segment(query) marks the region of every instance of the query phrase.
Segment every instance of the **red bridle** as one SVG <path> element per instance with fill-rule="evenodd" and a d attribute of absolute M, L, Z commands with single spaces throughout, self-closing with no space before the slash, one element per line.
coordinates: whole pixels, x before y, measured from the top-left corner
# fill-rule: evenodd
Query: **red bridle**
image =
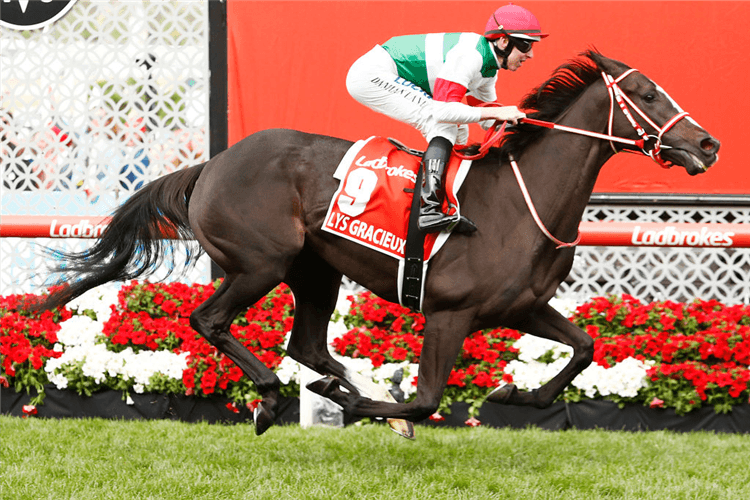
<path fill-rule="evenodd" d="M 616 101 L 633 128 L 641 138 L 640 145 L 636 144 L 642 152 L 664 168 L 671 168 L 672 164 L 661 157 L 661 149 L 670 147 L 662 145 L 662 136 L 677 123 L 690 114 L 683 111 L 679 112 L 673 117 L 660 127 L 645 113 L 623 92 L 618 83 L 632 73 L 638 70 L 630 69 L 614 79 L 611 75 L 601 72 L 610 96 L 610 114 L 608 124 L 608 133 L 612 134 L 614 114 L 614 102 Z M 641 125 L 636 121 L 628 109 L 628 105 L 636 112 L 656 131 L 658 135 L 648 135 Z M 609 142 L 614 152 L 618 152 L 612 140 Z M 647 150 L 646 148 L 653 140 L 653 145 Z"/>

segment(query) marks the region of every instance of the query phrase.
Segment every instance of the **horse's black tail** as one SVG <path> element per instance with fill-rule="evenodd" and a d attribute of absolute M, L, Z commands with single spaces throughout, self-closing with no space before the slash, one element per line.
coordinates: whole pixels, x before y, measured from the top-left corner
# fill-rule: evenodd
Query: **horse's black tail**
<path fill-rule="evenodd" d="M 90 248 L 80 253 L 50 252 L 60 261 L 51 271 L 62 274 L 61 282 L 63 286 L 55 289 L 38 304 L 34 305 L 34 309 L 51 309 L 65 304 L 93 288 L 112 281 L 122 281 L 152 274 L 167 259 L 171 259 L 170 271 L 175 267 L 174 239 L 189 240 L 194 236 L 188 220 L 188 204 L 196 182 L 204 167 L 204 163 L 162 177 L 148 184 L 133 195 L 114 212 L 110 222 L 97 242 Z M 185 264 L 189 267 L 201 253 L 194 245 L 185 244 Z"/>

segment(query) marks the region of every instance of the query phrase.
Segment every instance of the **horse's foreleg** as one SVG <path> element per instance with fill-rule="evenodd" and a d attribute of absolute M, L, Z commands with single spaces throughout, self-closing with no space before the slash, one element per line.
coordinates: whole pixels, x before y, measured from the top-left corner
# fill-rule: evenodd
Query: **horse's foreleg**
<path fill-rule="evenodd" d="M 425 324 L 424 342 L 420 358 L 416 399 L 408 403 L 397 403 L 376 401 L 351 393 L 347 393 L 339 389 L 337 381 L 333 379 L 326 379 L 309 384 L 308 388 L 336 402 L 353 415 L 364 417 L 380 417 L 406 419 L 412 421 L 424 420 L 437 411 L 448 379 L 469 329 L 471 314 L 464 312 L 443 312 L 429 315 Z"/>
<path fill-rule="evenodd" d="M 519 405 L 527 405 L 542 408 L 548 407 L 574 378 L 584 370 L 592 362 L 594 343 L 592 338 L 549 305 L 545 305 L 542 309 L 530 315 L 528 319 L 518 325 L 514 325 L 517 329 L 532 335 L 552 340 L 571 346 L 574 351 L 571 360 L 555 377 L 539 388 L 529 392 L 519 391 L 515 385 L 509 384 L 495 390 L 487 397 L 488 401 L 499 403 Z"/>
<path fill-rule="evenodd" d="M 254 416 L 256 427 L 256 434 L 260 435 L 273 424 L 277 407 L 280 384 L 278 377 L 230 333 L 230 326 L 237 315 L 244 309 L 258 301 L 278 283 L 271 284 L 275 279 L 269 278 L 267 283 L 259 284 L 257 280 L 261 273 L 253 276 L 243 275 L 227 276 L 217 291 L 190 315 L 190 325 L 220 351 L 234 361 L 237 365 L 255 384 L 263 398 L 262 402 L 256 409 Z"/>

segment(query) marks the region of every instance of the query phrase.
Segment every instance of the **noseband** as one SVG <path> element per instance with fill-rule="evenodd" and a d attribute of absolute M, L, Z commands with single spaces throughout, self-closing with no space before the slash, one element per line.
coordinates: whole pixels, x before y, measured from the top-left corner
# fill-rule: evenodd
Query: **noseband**
<path fill-rule="evenodd" d="M 657 125 L 623 92 L 618 83 L 637 70 L 630 69 L 615 79 L 605 72 L 601 72 L 610 96 L 610 112 L 608 124 L 608 134 L 612 135 L 614 115 L 614 103 L 617 102 L 620 108 L 636 132 L 642 138 L 634 144 L 639 147 L 644 155 L 648 156 L 654 161 L 664 168 L 671 168 L 672 164 L 661 157 L 661 151 L 672 147 L 662 145 L 662 136 L 678 122 L 690 114 L 683 111 L 676 114 L 661 127 Z M 656 131 L 658 135 L 649 135 L 634 118 L 629 110 L 628 105 L 636 112 Z M 618 153 L 613 140 L 609 141 L 614 152 Z"/>

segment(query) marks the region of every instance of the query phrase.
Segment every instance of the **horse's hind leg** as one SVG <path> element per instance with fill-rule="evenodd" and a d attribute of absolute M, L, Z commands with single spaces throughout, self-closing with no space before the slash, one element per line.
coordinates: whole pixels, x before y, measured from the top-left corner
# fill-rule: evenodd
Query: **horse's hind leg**
<path fill-rule="evenodd" d="M 528 392 L 519 391 L 514 384 L 508 384 L 492 391 L 487 399 L 492 402 L 505 404 L 526 405 L 542 408 L 548 407 L 574 378 L 588 366 L 593 359 L 593 352 L 594 342 L 590 336 L 571 322 L 549 305 L 545 305 L 542 309 L 532 314 L 529 318 L 519 325 L 513 325 L 519 330 L 532 335 L 556 341 L 573 347 L 574 351 L 571 360 L 555 377 L 539 388 Z"/>
<path fill-rule="evenodd" d="M 279 280 L 262 272 L 252 275 L 244 274 L 228 275 L 215 293 L 190 315 L 190 325 L 220 351 L 234 361 L 237 365 L 255 384 L 263 398 L 254 415 L 256 434 L 260 435 L 272 425 L 275 417 L 280 381 L 276 375 L 258 359 L 240 342 L 230 332 L 230 326 L 238 314 L 261 299 L 278 284 Z"/>
<path fill-rule="evenodd" d="M 309 251 L 303 251 L 296 258 L 285 280 L 292 290 L 295 300 L 294 320 L 290 339 L 286 350 L 288 355 L 303 365 L 322 374 L 343 374 L 345 368 L 330 355 L 327 345 L 327 329 L 337 301 L 342 275 L 316 255 Z M 348 389 L 355 390 L 353 386 Z"/>
<path fill-rule="evenodd" d="M 408 403 L 393 403 L 377 401 L 341 391 L 334 381 L 318 381 L 308 385 L 310 389 L 335 401 L 352 414 L 364 417 L 379 417 L 402 418 L 414 421 L 423 420 L 433 414 L 438 408 L 451 371 L 468 332 L 474 312 L 467 311 L 446 311 L 428 315 L 425 325 L 424 342 L 420 358 L 417 392 L 416 398 Z"/>
<path fill-rule="evenodd" d="M 359 374 L 350 370 L 332 357 L 328 349 L 327 332 L 331 316 L 335 308 L 341 283 L 342 274 L 338 272 L 318 256 L 309 251 L 299 254 L 286 279 L 295 296 L 295 312 L 292 333 L 287 349 L 287 354 L 302 364 L 321 374 L 335 376 L 349 390 L 356 394 L 360 393 L 374 399 L 396 402 L 388 390 Z M 394 431 L 408 438 L 414 438 L 413 424 L 401 420 L 388 421 Z"/>

